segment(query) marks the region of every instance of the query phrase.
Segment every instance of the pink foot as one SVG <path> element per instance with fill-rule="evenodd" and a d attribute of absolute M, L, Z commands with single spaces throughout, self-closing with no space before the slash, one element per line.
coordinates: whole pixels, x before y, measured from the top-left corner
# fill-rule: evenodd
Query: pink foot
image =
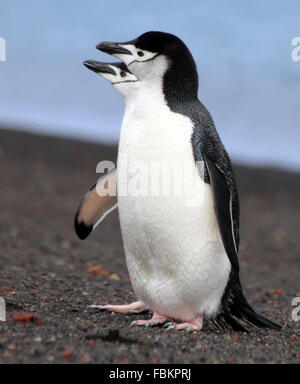
<path fill-rule="evenodd" d="M 168 329 L 175 329 L 179 330 L 186 329 L 187 331 L 200 330 L 202 329 L 203 325 L 203 317 L 202 315 L 198 315 L 197 317 L 192 320 L 187 322 L 177 323 L 173 321 L 171 323 Z"/>
<path fill-rule="evenodd" d="M 152 318 L 148 320 L 137 320 L 132 322 L 131 325 L 131 326 L 136 325 L 143 325 L 147 327 L 165 323 L 168 319 L 166 316 L 162 315 L 159 313 L 154 311 Z"/>
<path fill-rule="evenodd" d="M 133 303 L 125 305 L 109 305 L 111 304 L 105 305 L 89 305 L 88 308 L 97 309 L 107 310 L 107 311 L 123 313 L 139 313 L 144 311 L 148 309 L 142 301 L 138 301 Z"/>

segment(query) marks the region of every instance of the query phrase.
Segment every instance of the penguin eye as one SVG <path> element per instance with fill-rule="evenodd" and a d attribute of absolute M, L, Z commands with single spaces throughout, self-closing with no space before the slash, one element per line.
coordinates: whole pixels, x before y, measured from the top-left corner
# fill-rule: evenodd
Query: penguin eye
<path fill-rule="evenodd" d="M 141 51 L 139 51 L 137 52 L 138 56 L 143 57 L 144 55 L 145 54 Z"/>
<path fill-rule="evenodd" d="M 121 71 L 120 73 L 121 77 L 126 77 L 126 72 L 125 71 Z"/>

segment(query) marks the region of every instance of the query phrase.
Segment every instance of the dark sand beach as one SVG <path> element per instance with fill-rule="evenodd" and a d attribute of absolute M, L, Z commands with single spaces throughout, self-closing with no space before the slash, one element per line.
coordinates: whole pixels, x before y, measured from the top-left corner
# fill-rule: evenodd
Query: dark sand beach
<path fill-rule="evenodd" d="M 0 323 L 0 363 L 300 363 L 300 321 L 296 322 L 292 319 L 292 299 L 300 293 L 300 234 L 300 174 L 273 169 L 235 166 L 240 195 L 241 213 L 241 243 L 240 252 L 241 278 L 247 298 L 257 311 L 283 325 L 282 332 L 254 329 L 248 334 L 211 330 L 206 323 L 202 332 L 188 334 L 183 331 L 168 331 L 160 327 L 128 327 L 132 321 L 149 315 L 122 315 L 86 309 L 89 304 L 128 303 L 135 299 L 128 276 L 122 245 L 117 210 L 110 215 L 86 241 L 79 241 L 73 229 L 73 218 L 79 203 L 87 190 L 97 179 L 95 168 L 98 161 L 105 159 L 115 160 L 117 151 L 114 147 L 12 131 L 2 129 L 0 133 L 0 295 L 6 299 L 7 321 Z M 87 269 L 99 265 L 103 266 L 102 274 L 94 276 Z M 32 314 L 25 317 L 18 314 Z"/>

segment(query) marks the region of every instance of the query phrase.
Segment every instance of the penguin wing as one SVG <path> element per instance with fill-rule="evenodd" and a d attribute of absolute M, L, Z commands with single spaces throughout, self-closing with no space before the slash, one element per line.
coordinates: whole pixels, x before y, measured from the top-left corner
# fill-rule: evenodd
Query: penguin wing
<path fill-rule="evenodd" d="M 234 194 L 232 189 L 228 183 L 225 175 L 220 166 L 204 153 L 203 156 L 207 170 L 213 194 L 214 203 L 214 207 L 220 232 L 224 247 L 233 268 L 238 271 L 239 269 L 239 265 L 237 253 L 238 251 L 238 247 L 235 234 L 235 226 L 233 214 L 233 204 Z"/>
<path fill-rule="evenodd" d="M 76 233 L 81 240 L 86 239 L 99 223 L 103 221 L 105 217 L 117 207 L 117 172 L 114 168 L 113 170 L 100 177 L 98 181 L 86 194 L 76 213 L 74 221 L 74 226 Z"/>

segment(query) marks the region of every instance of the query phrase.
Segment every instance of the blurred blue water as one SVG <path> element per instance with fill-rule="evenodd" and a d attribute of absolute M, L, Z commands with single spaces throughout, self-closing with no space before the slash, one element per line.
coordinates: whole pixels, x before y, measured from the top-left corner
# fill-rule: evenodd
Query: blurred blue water
<path fill-rule="evenodd" d="M 45 133 L 82 138 L 87 140 L 117 142 L 124 107 L 121 98 L 108 83 L 85 68 L 81 63 L 86 59 L 112 60 L 95 49 L 95 45 L 102 40 L 120 41 L 134 38 L 147 30 L 160 30 L 174 33 L 184 40 L 192 51 L 198 67 L 200 84 L 199 97 L 213 115 L 218 130 L 232 158 L 240 162 L 263 165 L 268 164 L 300 170 L 299 142 L 300 62 L 291 61 L 291 38 L 300 35 L 300 1 L 263 1 L 255 0 L 247 3 L 236 0 L 225 1 L 185 1 L 180 3 L 168 0 L 145 2 L 133 0 L 128 2 L 49 0 L 37 1 L 0 0 L 0 35 L 6 39 L 7 49 L 7 62 L 0 62 L 0 125 L 9 125 Z"/>

